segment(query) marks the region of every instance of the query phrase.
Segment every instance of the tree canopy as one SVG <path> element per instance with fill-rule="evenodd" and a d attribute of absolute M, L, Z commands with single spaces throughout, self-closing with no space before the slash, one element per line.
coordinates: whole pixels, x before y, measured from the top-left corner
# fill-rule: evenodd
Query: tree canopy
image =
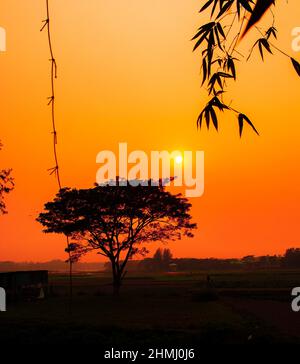
<path fill-rule="evenodd" d="M 144 244 L 156 241 L 165 242 L 181 238 L 182 236 L 193 237 L 192 231 L 196 228 L 196 224 L 192 223 L 190 212 L 191 204 L 179 194 L 175 195 L 167 191 L 161 184 L 157 186 L 120 186 L 117 182 L 117 186 L 102 185 L 87 189 L 77 189 L 65 188 L 60 190 L 53 201 L 45 204 L 45 211 L 40 214 L 37 220 L 44 226 L 44 233 L 62 233 L 68 236 L 72 242 L 70 246 L 72 256 L 75 260 L 87 252 L 94 250 L 109 259 L 112 265 L 114 284 L 119 287 L 125 271 L 126 262 L 136 254 L 146 254 L 147 250 Z"/>

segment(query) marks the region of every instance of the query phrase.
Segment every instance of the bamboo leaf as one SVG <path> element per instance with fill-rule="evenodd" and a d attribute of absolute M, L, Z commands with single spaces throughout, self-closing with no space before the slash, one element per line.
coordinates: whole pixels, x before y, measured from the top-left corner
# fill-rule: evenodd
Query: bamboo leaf
<path fill-rule="evenodd" d="M 243 33 L 242 37 L 244 37 L 251 27 L 255 25 L 261 18 L 271 6 L 271 5 L 275 3 L 275 0 L 257 0 L 256 4 L 253 10 L 250 18 Z"/>
<path fill-rule="evenodd" d="M 213 124 L 216 130 L 218 131 L 218 122 L 216 114 L 212 106 L 210 109 L 210 113 Z"/>
<path fill-rule="evenodd" d="M 205 10 L 212 4 L 213 0 L 208 0 L 210 1 L 207 1 L 199 11 L 199 12 L 203 12 Z"/>
<path fill-rule="evenodd" d="M 300 66 L 299 62 L 298 62 L 293 58 L 291 56 L 290 60 L 291 59 L 293 66 L 298 75 L 299 77 L 300 75 Z"/>
<path fill-rule="evenodd" d="M 248 123 L 258 136 L 259 134 L 257 130 L 253 124 L 248 117 L 244 114 L 240 113 L 238 116 L 239 126 L 240 132 L 240 136 L 242 135 L 243 127 L 243 125 L 244 121 Z"/>

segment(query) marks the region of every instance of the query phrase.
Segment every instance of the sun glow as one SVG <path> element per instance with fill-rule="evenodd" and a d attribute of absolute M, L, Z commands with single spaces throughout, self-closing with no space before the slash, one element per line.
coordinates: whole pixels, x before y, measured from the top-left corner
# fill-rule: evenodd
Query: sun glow
<path fill-rule="evenodd" d="M 183 159 L 181 155 L 180 155 L 175 158 L 175 162 L 178 164 L 181 164 L 183 161 Z"/>

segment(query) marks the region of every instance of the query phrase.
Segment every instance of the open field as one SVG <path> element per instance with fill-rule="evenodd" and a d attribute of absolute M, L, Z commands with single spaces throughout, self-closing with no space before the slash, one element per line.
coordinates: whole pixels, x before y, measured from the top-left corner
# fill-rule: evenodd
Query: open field
<path fill-rule="evenodd" d="M 208 272 L 181 274 L 177 273 L 161 274 L 128 274 L 121 291 L 120 297 L 113 297 L 109 273 L 82 273 L 74 274 L 72 313 L 69 309 L 68 288 L 68 276 L 63 274 L 51 274 L 49 278 L 50 294 L 47 299 L 35 302 L 20 302 L 8 305 L 8 312 L 0 314 L 0 334 L 1 342 L 9 341 L 31 343 L 83 342 L 96 344 L 103 348 L 110 347 L 114 344 L 129 346 L 157 345 L 165 347 L 177 345 L 184 346 L 200 346 L 210 344 L 238 343 L 242 344 L 287 342 L 292 343 L 300 343 L 300 314 L 291 311 L 291 288 L 300 285 L 300 271 L 283 271 L 230 272 L 209 272 L 212 288 L 207 288 L 206 280 Z"/>

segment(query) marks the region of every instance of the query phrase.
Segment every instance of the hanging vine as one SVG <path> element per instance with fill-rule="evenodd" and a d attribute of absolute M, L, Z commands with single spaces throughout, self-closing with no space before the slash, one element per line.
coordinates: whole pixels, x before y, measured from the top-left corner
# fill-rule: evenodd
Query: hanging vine
<path fill-rule="evenodd" d="M 62 188 L 61 182 L 59 165 L 58 158 L 57 146 L 58 138 L 57 140 L 56 117 L 56 112 L 55 101 L 56 103 L 55 94 L 55 81 L 57 78 L 57 65 L 53 50 L 51 33 L 50 22 L 49 0 L 46 0 L 46 10 L 47 18 L 42 22 L 44 23 L 40 31 L 47 30 L 48 43 L 50 54 L 51 69 L 50 73 L 51 87 L 51 96 L 47 98 L 49 99 L 48 106 L 51 106 L 51 121 L 52 125 L 53 145 L 53 150 L 55 166 L 49 169 L 50 175 L 55 175 L 56 177 L 59 190 Z M 65 250 L 68 254 L 69 271 L 70 287 L 70 308 L 71 310 L 72 293 L 73 289 L 72 276 L 72 267 L 73 263 L 77 260 L 77 256 L 72 257 L 73 245 L 74 244 L 70 244 L 68 235 L 66 236 L 67 242 L 67 246 Z"/>
<path fill-rule="evenodd" d="M 48 106 L 51 106 L 51 118 L 52 126 L 53 142 L 53 146 L 55 166 L 49 169 L 50 175 L 55 174 L 57 181 L 59 189 L 61 189 L 61 183 L 59 166 L 58 162 L 57 143 L 56 117 L 55 110 L 55 80 L 57 77 L 57 64 L 54 55 L 53 51 L 51 34 L 50 23 L 49 0 L 46 0 L 46 6 L 47 18 L 43 22 L 44 24 L 40 31 L 47 30 L 48 43 L 49 47 L 50 54 L 51 70 L 50 76 L 51 80 L 51 96 L 47 98 L 49 99 Z"/>

